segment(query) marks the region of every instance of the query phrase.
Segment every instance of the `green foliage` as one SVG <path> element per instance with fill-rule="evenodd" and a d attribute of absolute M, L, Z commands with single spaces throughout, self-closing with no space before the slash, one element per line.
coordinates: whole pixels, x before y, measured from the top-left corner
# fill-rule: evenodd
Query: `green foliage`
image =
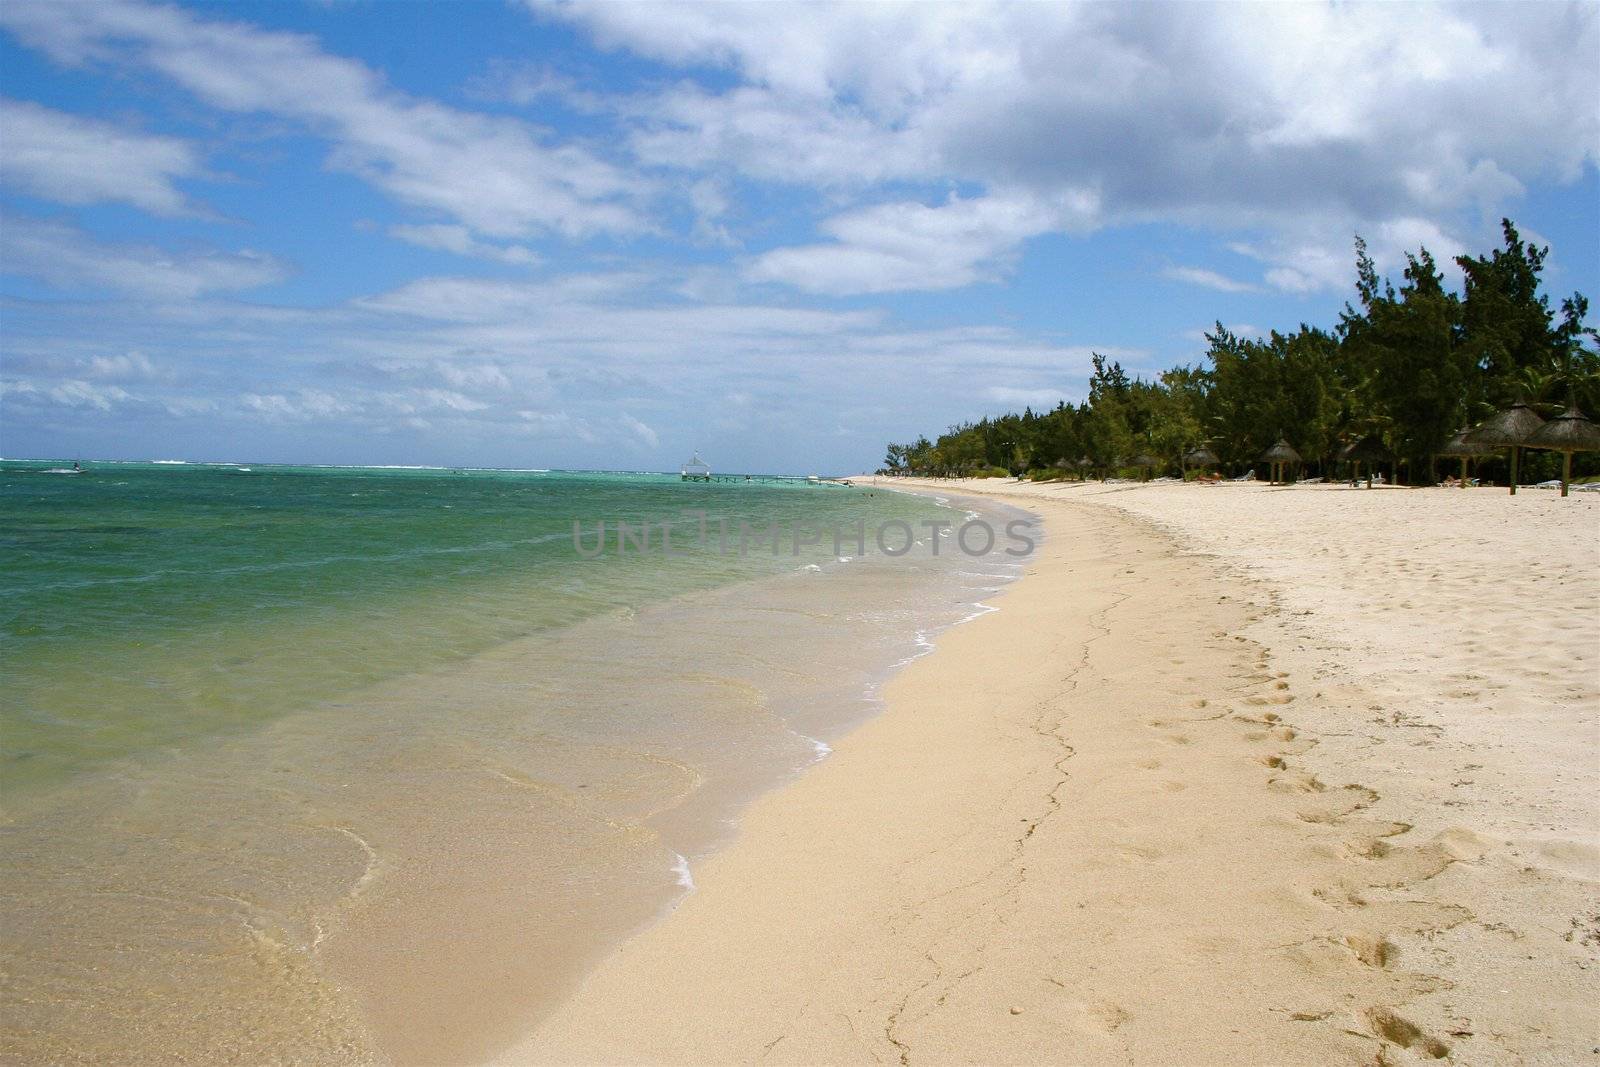
<path fill-rule="evenodd" d="M 1301 324 L 1296 331 L 1247 340 L 1219 324 L 1208 334 L 1204 365 L 1169 369 L 1152 381 L 1129 376 L 1120 364 L 1095 353 L 1086 402 L 959 424 L 931 443 L 925 436 L 908 445 L 889 445 L 884 471 L 938 476 L 1023 477 L 1038 480 L 1097 477 L 1110 470 L 1133 471 L 1126 461 L 1142 452 L 1160 460 L 1167 472 L 1177 472 L 1183 452 L 1207 443 L 1232 474 L 1247 468 L 1282 435 L 1317 473 L 1331 473 L 1343 444 L 1375 432 L 1403 463 L 1402 473 L 1414 482 L 1431 478 L 1433 453 L 1459 426 L 1480 420 L 1496 408 L 1523 397 L 1551 414 L 1571 397 L 1590 415 L 1600 414 L 1600 334 L 1587 324 L 1588 301 L 1581 293 L 1562 300 L 1559 324 L 1539 286 L 1547 250 L 1524 242 L 1510 220 L 1503 220 L 1504 247 L 1484 256 L 1456 258 L 1465 279 L 1462 293 L 1451 292 L 1427 248 L 1408 256 L 1400 288 L 1380 277 L 1361 237 L 1356 237 L 1356 296 L 1332 331 Z M 1529 453 L 1529 476 L 1541 472 L 1545 456 Z"/>
<path fill-rule="evenodd" d="M 1360 380 L 1363 405 L 1380 424 L 1388 427 L 1389 446 L 1416 471 L 1426 468 L 1432 455 L 1465 420 L 1473 362 L 1466 346 L 1460 342 L 1459 325 L 1463 316 L 1461 299 L 1443 288 L 1443 279 L 1425 248 L 1416 255 L 1408 255 L 1404 286 L 1397 292 L 1390 286 L 1363 298 L 1363 314 L 1346 320 L 1344 343 L 1354 365 L 1365 370 Z"/>

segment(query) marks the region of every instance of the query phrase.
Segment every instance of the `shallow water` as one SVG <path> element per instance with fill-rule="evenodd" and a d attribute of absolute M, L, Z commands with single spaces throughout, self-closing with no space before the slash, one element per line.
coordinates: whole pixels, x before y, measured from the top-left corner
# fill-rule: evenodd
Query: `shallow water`
<path fill-rule="evenodd" d="M 597 955 L 681 897 L 696 861 L 728 834 L 741 803 L 820 758 L 828 741 L 871 712 L 880 680 L 1020 569 L 1016 557 L 933 554 L 930 535 L 904 556 L 836 554 L 830 543 L 754 553 L 580 557 L 570 523 L 678 515 L 684 508 L 784 527 L 962 518 L 922 498 L 861 490 L 691 485 L 657 476 L 116 467 L 78 476 L 4 472 L 5 644 L 3 872 L 7 1056 L 31 1060 L 459 1061 L 490 1052 L 533 1023 Z"/>

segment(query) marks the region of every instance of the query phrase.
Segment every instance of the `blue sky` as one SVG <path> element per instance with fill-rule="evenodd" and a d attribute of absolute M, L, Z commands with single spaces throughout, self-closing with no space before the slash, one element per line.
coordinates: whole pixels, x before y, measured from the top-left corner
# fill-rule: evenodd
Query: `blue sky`
<path fill-rule="evenodd" d="M 1600 301 L 1600 5 L 856 4 L 277 3 L 179 6 L 8 1 L 0 23 L 0 455 L 670 469 L 698 448 L 720 469 L 842 472 L 878 465 L 884 444 L 983 414 L 1082 398 L 1092 350 L 1145 374 L 1199 359 L 1212 321 L 1247 332 L 1333 322 L 1350 291 L 1353 234 L 1364 234 L 1385 272 L 1422 244 L 1442 259 L 1495 246 L 1502 214 L 1552 250 L 1545 278 L 1554 301 L 1577 289 Z"/>

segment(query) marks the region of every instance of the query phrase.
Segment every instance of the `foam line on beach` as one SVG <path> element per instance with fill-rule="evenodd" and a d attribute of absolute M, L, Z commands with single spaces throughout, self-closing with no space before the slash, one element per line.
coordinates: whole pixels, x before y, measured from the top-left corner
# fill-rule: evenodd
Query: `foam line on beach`
<path fill-rule="evenodd" d="M 671 869 L 677 884 L 687 891 L 692 892 L 696 889 L 688 858 L 682 854 L 673 852 L 674 859 Z"/>

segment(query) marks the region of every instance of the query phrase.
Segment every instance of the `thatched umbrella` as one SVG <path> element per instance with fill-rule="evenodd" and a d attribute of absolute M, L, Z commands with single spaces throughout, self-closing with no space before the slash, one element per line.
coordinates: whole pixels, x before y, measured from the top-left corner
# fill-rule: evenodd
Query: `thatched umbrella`
<path fill-rule="evenodd" d="M 1468 434 L 1468 440 L 1473 443 L 1497 448 L 1510 447 L 1510 494 L 1514 496 L 1517 490 L 1518 462 L 1520 449 L 1544 422 L 1527 404 L 1519 401 L 1511 407 L 1491 417 Z"/>
<path fill-rule="evenodd" d="M 1366 486 L 1369 490 L 1372 486 L 1372 467 L 1391 458 L 1390 454 L 1378 436 L 1374 434 L 1366 436 L 1342 449 L 1339 458 L 1355 463 L 1355 478 L 1359 480 L 1363 462 L 1367 465 Z"/>
<path fill-rule="evenodd" d="M 1271 480 L 1272 484 L 1278 484 L 1279 476 L 1289 464 L 1298 464 L 1302 461 L 1300 456 L 1281 435 L 1277 442 L 1262 454 L 1259 461 L 1270 464 Z"/>
<path fill-rule="evenodd" d="M 1567 497 L 1572 454 L 1577 451 L 1600 451 L 1600 427 L 1581 413 L 1575 403 L 1570 402 L 1564 413 L 1544 423 L 1527 438 L 1526 447 L 1563 452 L 1563 463 L 1561 481 L 1561 497 Z"/>
<path fill-rule="evenodd" d="M 1182 457 L 1182 463 L 1185 469 L 1192 467 L 1208 467 L 1220 465 L 1220 459 L 1207 447 L 1202 445 L 1185 453 Z"/>
<path fill-rule="evenodd" d="M 1139 453 L 1128 460 L 1129 464 L 1140 469 L 1142 481 L 1148 480 L 1150 469 L 1160 466 L 1162 461 L 1146 453 Z"/>
<path fill-rule="evenodd" d="M 1462 428 L 1436 453 L 1441 456 L 1460 459 L 1460 480 L 1462 489 L 1468 487 L 1468 460 L 1493 455 L 1495 450 L 1489 446 L 1476 443 L 1470 439 L 1471 433 L 1470 428 Z"/>
<path fill-rule="evenodd" d="M 1080 473 L 1080 479 L 1086 482 L 1088 473 L 1094 468 L 1094 461 L 1086 455 L 1076 461 L 1075 466 Z"/>

